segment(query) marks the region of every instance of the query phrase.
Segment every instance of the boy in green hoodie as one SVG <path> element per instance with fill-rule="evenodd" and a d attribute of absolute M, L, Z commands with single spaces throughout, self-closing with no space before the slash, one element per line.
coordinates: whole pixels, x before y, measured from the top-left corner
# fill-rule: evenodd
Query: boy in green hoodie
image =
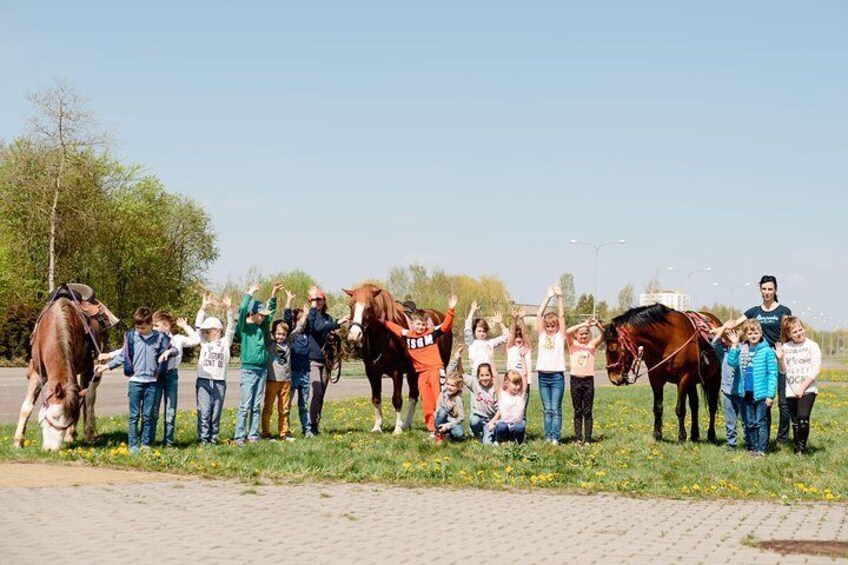
<path fill-rule="evenodd" d="M 258 441 L 260 416 L 264 394 L 268 357 L 267 344 L 270 338 L 270 324 L 276 312 L 276 295 L 282 286 L 278 283 L 274 283 L 267 306 L 252 297 L 260 287 L 254 283 L 244 296 L 240 306 L 236 328 L 241 340 L 241 356 L 240 400 L 237 416 L 235 435 L 234 439 L 237 445 L 244 445 L 246 439 L 252 443 Z"/>

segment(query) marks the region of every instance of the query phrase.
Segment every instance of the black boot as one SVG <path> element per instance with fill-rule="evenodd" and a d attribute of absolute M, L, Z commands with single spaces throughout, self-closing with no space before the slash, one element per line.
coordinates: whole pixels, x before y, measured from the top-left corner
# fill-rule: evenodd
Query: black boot
<path fill-rule="evenodd" d="M 798 454 L 802 453 L 801 442 L 801 438 L 800 423 L 796 420 L 791 423 L 793 433 L 794 445 L 794 453 Z"/>
<path fill-rule="evenodd" d="M 589 443 L 592 441 L 593 429 L 593 419 L 588 417 L 585 421 L 585 434 L 584 439 L 585 443 Z"/>
<path fill-rule="evenodd" d="M 582 433 L 583 429 L 582 422 L 582 418 L 579 419 L 575 417 L 573 421 L 575 437 L 574 442 L 577 443 L 581 443 L 583 440 L 583 435 Z"/>
<path fill-rule="evenodd" d="M 800 451 L 795 451 L 802 454 L 806 453 L 807 446 L 807 442 L 809 435 L 810 427 L 809 420 L 805 419 L 799 420 L 798 429 L 800 436 Z"/>

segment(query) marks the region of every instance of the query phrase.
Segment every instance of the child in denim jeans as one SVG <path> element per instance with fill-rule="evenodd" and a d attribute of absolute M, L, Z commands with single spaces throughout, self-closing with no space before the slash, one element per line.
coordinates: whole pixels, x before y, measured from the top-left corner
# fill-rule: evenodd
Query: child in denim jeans
<path fill-rule="evenodd" d="M 230 296 L 224 296 L 222 301 L 227 319 L 226 331 L 222 334 L 224 328 L 220 319 L 206 316 L 206 307 L 214 303 L 214 299 L 210 294 L 204 297 L 201 308 L 197 314 L 195 325 L 200 332 L 201 340 L 196 382 L 197 424 L 198 438 L 200 445 L 217 444 L 219 440 L 220 421 L 227 388 L 226 373 L 230 358 L 230 351 L 236 327 Z"/>
<path fill-rule="evenodd" d="M 438 443 L 448 437 L 452 440 L 462 440 L 466 435 L 463 427 L 464 413 L 464 407 L 462 397 L 463 381 L 462 376 L 454 373 L 446 377 L 445 386 L 441 393 L 435 417 L 435 438 Z"/>
<path fill-rule="evenodd" d="M 130 452 L 134 454 L 139 452 L 139 440 L 138 421 L 142 420 L 140 443 L 143 448 L 149 449 L 153 443 L 157 425 L 157 404 L 161 390 L 161 379 L 167 369 L 167 359 L 177 352 L 171 348 L 169 336 L 153 329 L 152 314 L 148 308 L 137 308 L 134 317 L 134 329 L 125 333 L 123 349 L 105 365 L 99 365 L 94 369 L 97 376 L 108 370 L 123 365 L 125 376 L 129 377 L 129 420 L 128 443 Z"/>
<path fill-rule="evenodd" d="M 268 358 L 267 344 L 270 339 L 270 322 L 276 311 L 276 295 L 280 288 L 279 284 L 275 282 L 267 308 L 261 301 L 253 299 L 253 295 L 260 287 L 255 283 L 244 296 L 239 310 L 237 328 L 241 338 L 241 364 L 240 397 L 234 438 L 237 445 L 244 445 L 246 439 L 252 443 L 258 441 L 260 417 L 263 402 Z"/>
<path fill-rule="evenodd" d="M 482 363 L 477 366 L 477 376 L 462 373 L 461 366 L 461 357 L 465 349 L 465 345 L 460 345 L 446 370 L 449 375 L 460 374 L 465 384 L 471 392 L 471 412 L 469 420 L 469 426 L 474 437 L 480 438 L 483 444 L 491 444 L 493 440 L 493 433 L 485 426 L 497 412 L 497 392 L 492 369 L 488 363 Z"/>
<path fill-rule="evenodd" d="M 499 410 L 487 425 L 494 433 L 495 444 L 512 441 L 523 443 L 525 439 L 525 428 L 524 416 L 525 396 L 523 390 L 525 383 L 523 376 L 515 370 L 510 370 L 505 375 L 503 387 L 499 395 Z"/>
<path fill-rule="evenodd" d="M 738 390 L 743 399 L 743 420 L 746 432 L 746 443 L 749 451 L 756 456 L 764 456 L 768 446 L 768 409 L 772 404 L 777 391 L 778 365 L 775 352 L 763 338 L 762 327 L 757 319 L 749 319 L 744 324 L 747 340 L 740 348 L 738 333 L 732 330 L 727 333 L 733 347 L 727 353 L 729 366 L 740 370 L 739 386 Z"/>
<path fill-rule="evenodd" d="M 309 415 L 310 381 L 310 373 L 311 369 L 309 336 L 302 331 L 293 336 L 291 347 L 291 401 L 297 396 L 298 413 L 302 434 L 307 438 L 313 436 Z M 286 290 L 287 299 L 283 319 L 291 328 L 301 324 L 305 324 L 309 310 L 309 304 L 305 303 L 302 310 L 292 310 L 291 306 L 296 294 Z"/>

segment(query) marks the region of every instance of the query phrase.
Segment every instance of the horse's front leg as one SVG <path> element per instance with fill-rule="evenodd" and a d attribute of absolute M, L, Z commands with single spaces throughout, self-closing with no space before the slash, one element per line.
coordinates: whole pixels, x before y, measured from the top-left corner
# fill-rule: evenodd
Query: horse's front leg
<path fill-rule="evenodd" d="M 382 375 L 380 371 L 370 369 L 366 369 L 367 375 L 371 389 L 372 395 L 371 399 L 374 412 L 374 424 L 370 432 L 378 433 L 382 432 Z"/>
<path fill-rule="evenodd" d="M 663 434 L 662 428 L 663 412 L 663 383 L 652 383 L 653 399 L 654 425 L 654 437 L 656 441 L 661 441 Z"/>
<path fill-rule="evenodd" d="M 402 393 L 403 385 L 403 375 L 396 369 L 391 372 L 391 378 L 393 385 L 392 403 L 395 410 L 396 420 L 395 427 L 392 433 L 397 436 L 402 434 L 404 429 L 404 422 L 402 417 L 403 399 Z"/>
<path fill-rule="evenodd" d="M 32 364 L 30 365 L 27 377 L 28 381 L 27 390 L 26 394 L 21 406 L 18 423 L 14 437 L 13 445 L 17 448 L 22 447 L 28 420 L 31 414 L 36 400 L 41 392 L 42 384 L 40 375 L 33 369 Z"/>
<path fill-rule="evenodd" d="M 409 430 L 412 428 L 415 411 L 419 396 L 418 382 L 416 373 L 414 371 L 410 371 L 406 374 L 409 390 L 409 400 L 406 415 L 403 426 L 405 430 Z"/>
<path fill-rule="evenodd" d="M 692 442 L 696 442 L 700 440 L 699 419 L 699 401 L 697 388 L 697 384 L 693 384 L 688 387 L 689 404 L 691 413 L 691 428 L 690 439 Z"/>
<path fill-rule="evenodd" d="M 85 441 L 89 443 L 94 443 L 96 436 L 96 416 L 95 412 L 96 392 L 100 382 L 100 378 L 89 378 L 83 403 L 84 427 L 84 433 Z"/>
<path fill-rule="evenodd" d="M 678 440 L 681 442 L 685 442 L 687 438 L 687 435 L 685 427 L 686 403 L 686 398 L 687 392 L 685 386 L 678 384 L 677 399 L 675 412 L 678 419 Z"/>

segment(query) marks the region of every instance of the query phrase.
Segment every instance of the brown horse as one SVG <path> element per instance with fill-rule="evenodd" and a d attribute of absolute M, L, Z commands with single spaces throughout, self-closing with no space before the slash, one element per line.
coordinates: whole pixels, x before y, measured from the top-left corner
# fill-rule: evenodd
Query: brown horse
<path fill-rule="evenodd" d="M 380 433 L 382 425 L 382 379 L 384 375 L 391 378 L 393 385 L 392 403 L 396 413 L 396 423 L 393 434 L 397 435 L 410 428 L 419 394 L 417 377 L 402 341 L 387 330 L 380 320 L 389 320 L 408 328 L 408 321 L 402 306 L 397 303 L 389 292 L 374 285 L 367 284 L 352 290 L 344 290 L 351 298 L 351 324 L 347 339 L 359 345 L 360 352 L 371 387 L 375 421 L 372 431 Z M 452 344 L 452 334 L 445 334 L 439 340 L 440 353 L 444 364 L 449 361 Z M 405 419 L 400 416 L 403 405 L 402 388 L 404 375 L 409 385 L 409 404 Z M 434 325 L 441 324 L 445 316 L 436 310 L 425 310 Z"/>
<path fill-rule="evenodd" d="M 708 441 L 716 441 L 715 423 L 721 380 L 721 368 L 716 352 L 704 337 L 703 331 L 721 324 L 717 317 L 707 313 L 683 313 L 658 304 L 632 309 L 613 319 L 605 330 L 608 375 L 611 382 L 618 386 L 635 382 L 642 362 L 648 369 L 649 381 L 653 392 L 654 436 L 657 441 L 662 439 L 663 390 L 665 383 L 675 384 L 677 388 L 676 414 L 679 426 L 678 441 L 686 441 L 685 417 L 687 396 L 692 413 L 690 437 L 692 441 L 699 441 L 697 384 L 701 384 L 706 393 L 709 411 Z"/>
<path fill-rule="evenodd" d="M 86 441 L 93 441 L 95 432 L 94 403 L 98 381 L 94 380 L 94 364 L 96 350 L 86 332 L 86 317 L 72 301 L 65 297 L 54 300 L 42 313 L 31 338 L 32 354 L 27 373 L 28 389 L 21 408 L 19 420 L 14 439 L 14 446 L 21 447 L 24 438 L 27 422 L 42 388 L 46 385 L 44 398 L 39 413 L 39 423 L 42 429 L 42 448 L 46 450 L 59 450 L 64 441 L 74 441 L 80 412 L 80 403 L 84 404 Z M 91 318 L 90 323 L 92 337 L 98 341 L 97 347 L 102 348 L 105 343 L 105 332 L 97 319 Z"/>

